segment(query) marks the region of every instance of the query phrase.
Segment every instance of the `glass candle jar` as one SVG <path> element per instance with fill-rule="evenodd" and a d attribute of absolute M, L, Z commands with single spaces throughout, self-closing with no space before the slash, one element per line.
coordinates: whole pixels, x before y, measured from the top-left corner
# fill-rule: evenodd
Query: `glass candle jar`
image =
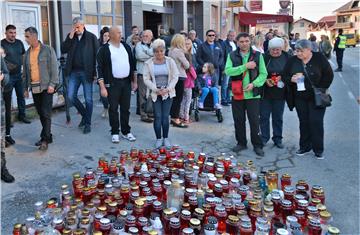
<path fill-rule="evenodd" d="M 240 228 L 240 235 L 253 235 L 253 232 L 251 223 L 243 222 L 242 221 Z"/>
<path fill-rule="evenodd" d="M 200 220 L 196 219 L 197 218 L 192 218 L 190 221 L 190 228 L 192 228 L 194 232 L 195 235 L 200 235 L 201 231 L 201 224 Z"/>
<path fill-rule="evenodd" d="M 180 220 L 178 218 L 174 217 L 170 219 L 170 235 L 178 235 L 180 232 Z"/>
<path fill-rule="evenodd" d="M 274 171 L 268 171 L 266 175 L 266 179 L 268 187 L 268 189 L 271 193 L 271 191 L 278 188 L 278 173 Z"/>
<path fill-rule="evenodd" d="M 288 174 L 283 174 L 281 177 L 281 188 L 283 191 L 286 186 L 290 186 L 291 184 L 291 176 Z"/>
<path fill-rule="evenodd" d="M 321 235 L 321 231 L 322 232 L 320 220 L 316 218 L 312 218 L 309 220 L 308 233 L 310 235 Z"/>
<path fill-rule="evenodd" d="M 218 233 L 222 233 L 226 231 L 226 220 L 227 216 L 226 211 L 224 206 L 218 205 L 215 209 L 215 214 L 214 214 L 218 221 L 218 229 L 217 227 Z"/>
<path fill-rule="evenodd" d="M 185 228 L 189 227 L 189 223 L 191 218 L 191 212 L 187 210 L 183 210 L 181 211 L 180 220 L 181 226 L 181 230 Z"/>
<path fill-rule="evenodd" d="M 230 234 L 231 235 L 238 235 L 239 233 L 239 219 L 238 217 L 233 215 L 229 215 L 227 220 L 226 223 L 226 232 Z"/>
<path fill-rule="evenodd" d="M 281 211 L 283 222 L 286 223 L 286 219 L 287 217 L 292 215 L 293 211 L 292 205 L 291 201 L 287 200 L 281 200 Z"/>

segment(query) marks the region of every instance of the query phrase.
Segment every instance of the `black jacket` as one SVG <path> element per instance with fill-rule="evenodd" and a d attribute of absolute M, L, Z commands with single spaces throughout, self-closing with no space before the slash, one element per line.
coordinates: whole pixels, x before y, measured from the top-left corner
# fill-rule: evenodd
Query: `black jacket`
<path fill-rule="evenodd" d="M 80 42 L 86 44 L 84 45 L 85 49 L 83 55 L 84 69 L 88 80 L 93 80 L 93 78 L 96 74 L 96 54 L 99 47 L 99 43 L 95 35 L 85 29 Z M 65 69 L 65 77 L 71 74 L 72 68 L 75 50 L 76 40 L 78 40 L 76 34 L 71 40 L 68 34 L 65 40 L 61 46 L 61 51 L 63 54 L 67 54 Z"/>
<path fill-rule="evenodd" d="M 203 67 L 204 64 L 208 62 L 213 64 L 215 68 L 215 69 L 222 70 L 224 69 L 223 56 L 223 52 L 221 47 L 218 43 L 214 42 L 215 44 L 214 50 L 211 50 L 209 43 L 206 41 L 200 45 L 197 51 L 197 55 L 198 69 Z"/>
<path fill-rule="evenodd" d="M 97 65 L 96 67 L 97 71 L 97 75 L 98 81 L 103 80 L 106 87 L 111 87 L 113 83 L 112 83 L 114 78 L 112 72 L 111 53 L 109 48 L 109 44 L 108 43 L 101 46 L 99 50 L 96 58 L 97 60 Z M 122 41 L 121 43 L 125 48 L 128 54 L 128 59 L 130 66 L 130 71 L 129 76 L 126 78 L 131 80 L 133 76 L 136 67 L 135 62 L 131 49 L 127 44 Z"/>
<path fill-rule="evenodd" d="M 322 53 L 318 52 L 313 52 L 313 55 L 309 62 L 306 65 L 307 75 L 304 71 L 304 66 L 301 60 L 296 56 L 291 57 L 288 61 L 283 72 L 284 74 L 284 80 L 288 87 L 286 95 L 286 99 L 289 109 L 292 110 L 295 106 L 296 99 L 304 99 L 310 101 L 314 101 L 314 96 L 313 89 L 309 80 L 309 78 L 316 88 L 329 88 L 333 80 L 334 75 L 331 67 L 327 59 Z M 305 76 L 305 85 L 306 91 L 297 92 L 297 85 L 291 82 L 291 77 L 297 73 L 303 73 Z M 307 73 L 309 76 L 308 78 Z"/>

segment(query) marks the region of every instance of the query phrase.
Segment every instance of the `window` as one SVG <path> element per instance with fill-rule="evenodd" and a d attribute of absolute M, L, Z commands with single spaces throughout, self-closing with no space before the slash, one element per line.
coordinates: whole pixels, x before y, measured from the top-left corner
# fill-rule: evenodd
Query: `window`
<path fill-rule="evenodd" d="M 97 2 L 93 0 L 85 0 L 87 1 L 83 1 L 84 11 L 87 13 L 97 13 Z"/>
<path fill-rule="evenodd" d="M 113 23 L 112 24 L 113 18 L 114 17 L 108 16 L 102 16 L 101 19 L 101 25 L 110 25 L 110 27 Z"/>
<path fill-rule="evenodd" d="M 74 12 L 80 12 L 80 4 L 79 0 L 72 0 L 71 3 L 73 13 Z"/>
<path fill-rule="evenodd" d="M 115 8 L 115 15 L 118 16 L 122 15 L 123 13 L 122 6 L 123 2 L 118 0 L 115 0 L 115 4 L 114 2 Z"/>
<path fill-rule="evenodd" d="M 100 13 L 105 14 L 112 14 L 112 4 L 111 0 L 102 0 L 99 2 L 100 6 Z"/>
<path fill-rule="evenodd" d="M 211 26 L 210 24 L 212 30 L 218 31 L 218 25 L 219 21 L 218 14 L 218 7 L 213 5 L 211 7 L 211 14 L 213 17 L 211 19 Z"/>
<path fill-rule="evenodd" d="M 304 22 L 300 22 L 300 27 L 304 28 L 303 27 L 305 26 Z"/>

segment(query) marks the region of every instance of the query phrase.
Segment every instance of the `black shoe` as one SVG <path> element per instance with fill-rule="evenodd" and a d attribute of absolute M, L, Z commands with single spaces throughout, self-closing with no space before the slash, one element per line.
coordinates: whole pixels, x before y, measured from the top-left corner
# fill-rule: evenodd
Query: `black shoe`
<path fill-rule="evenodd" d="M 80 128 L 84 128 L 85 126 L 85 121 L 82 117 L 81 121 L 78 126 Z"/>
<path fill-rule="evenodd" d="M 278 143 L 274 143 L 274 144 L 277 148 L 282 149 L 284 148 L 284 145 L 280 142 L 276 142 Z"/>
<path fill-rule="evenodd" d="M 154 122 L 152 121 L 154 120 L 148 117 L 143 117 L 145 118 L 141 118 L 142 123 L 143 122 L 150 123 Z"/>
<path fill-rule="evenodd" d="M 46 151 L 48 148 L 48 142 L 44 141 L 42 141 L 40 146 L 39 149 L 39 150 L 44 151 Z"/>
<path fill-rule="evenodd" d="M 296 155 L 301 156 L 302 156 L 310 152 L 310 150 L 309 150 L 300 149 L 296 151 Z"/>
<path fill-rule="evenodd" d="M 8 135 L 6 136 L 5 137 L 5 141 L 6 141 L 11 145 L 15 144 L 16 143 L 14 139 L 9 135 Z"/>
<path fill-rule="evenodd" d="M 264 152 L 262 148 L 258 147 L 256 147 L 255 146 L 254 151 L 256 154 L 257 155 L 263 157 L 264 156 Z"/>
<path fill-rule="evenodd" d="M 44 140 L 42 137 L 40 140 L 35 143 L 35 146 L 41 146 L 41 145 Z M 49 144 L 53 143 L 53 139 L 51 134 L 50 139 L 47 143 Z"/>
<path fill-rule="evenodd" d="M 247 146 L 245 145 L 246 146 L 242 145 L 238 145 L 240 144 L 237 145 L 234 147 L 232 149 L 233 152 L 239 152 L 244 150 L 247 149 Z"/>
<path fill-rule="evenodd" d="M 87 125 L 84 127 L 83 134 L 87 134 L 91 132 L 91 127 L 88 125 Z"/>
<path fill-rule="evenodd" d="M 325 159 L 322 153 L 315 153 L 315 155 L 316 159 L 321 160 Z"/>
<path fill-rule="evenodd" d="M 30 120 L 25 117 L 21 117 L 20 119 L 19 117 L 19 121 L 23 122 L 24 123 L 29 124 L 32 122 Z"/>
<path fill-rule="evenodd" d="M 15 127 L 14 126 L 11 122 L 10 127 L 11 128 Z"/>
<path fill-rule="evenodd" d="M 12 183 L 16 180 L 15 179 L 8 171 L 6 167 L 3 168 L 5 169 L 1 169 L 1 180 L 7 183 Z"/>
<path fill-rule="evenodd" d="M 8 148 L 11 144 L 9 142 L 5 141 L 5 148 Z"/>
<path fill-rule="evenodd" d="M 336 68 L 338 69 L 334 70 L 336 72 L 342 72 L 342 69 Z"/>

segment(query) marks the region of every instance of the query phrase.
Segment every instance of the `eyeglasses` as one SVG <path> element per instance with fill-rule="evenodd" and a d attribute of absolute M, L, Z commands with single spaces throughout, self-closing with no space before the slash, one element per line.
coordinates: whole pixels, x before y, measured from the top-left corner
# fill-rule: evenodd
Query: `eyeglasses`
<path fill-rule="evenodd" d="M 210 34 L 206 36 L 210 37 L 215 37 L 217 35 L 213 34 Z"/>

